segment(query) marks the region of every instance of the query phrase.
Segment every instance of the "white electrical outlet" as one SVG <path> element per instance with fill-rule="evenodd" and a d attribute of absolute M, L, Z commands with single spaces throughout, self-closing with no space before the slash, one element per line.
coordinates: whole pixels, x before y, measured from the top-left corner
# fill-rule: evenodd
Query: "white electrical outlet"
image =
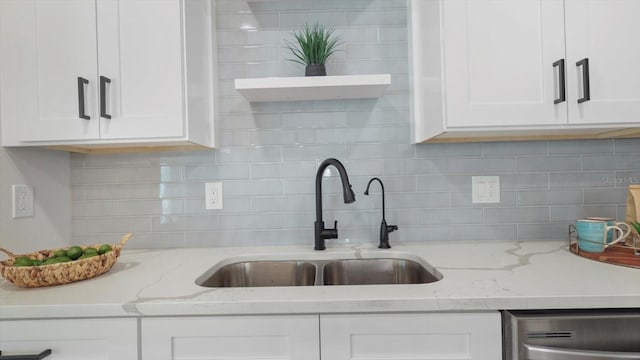
<path fill-rule="evenodd" d="M 213 183 L 205 183 L 205 208 L 208 210 L 216 210 L 223 209 L 223 191 L 222 182 L 217 182 Z"/>
<path fill-rule="evenodd" d="M 27 217 L 32 217 L 34 214 L 34 199 L 33 188 L 27 185 L 18 184 L 14 184 L 12 187 L 12 215 L 13 219 Z"/>
<path fill-rule="evenodd" d="M 500 203 L 500 183 L 499 176 L 472 176 L 472 203 Z"/>

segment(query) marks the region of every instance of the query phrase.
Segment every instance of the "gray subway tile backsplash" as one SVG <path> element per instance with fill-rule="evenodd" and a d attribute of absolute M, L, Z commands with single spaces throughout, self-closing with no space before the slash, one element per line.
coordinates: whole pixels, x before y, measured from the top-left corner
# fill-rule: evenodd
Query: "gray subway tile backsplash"
<path fill-rule="evenodd" d="M 96 217 L 116 216 L 119 214 L 118 207 L 118 201 L 109 200 L 107 201 L 73 201 L 72 208 L 72 212 L 75 214 L 82 214 L 83 216 Z"/>
<path fill-rule="evenodd" d="M 568 239 L 568 227 L 567 222 L 550 223 L 546 222 L 540 222 L 542 223 L 519 224 L 517 229 L 518 239 L 523 240 L 543 240 L 547 239 L 558 238 L 560 234 Z"/>
<path fill-rule="evenodd" d="M 589 188 L 610 187 L 614 186 L 607 179 L 613 178 L 615 177 L 613 172 L 586 172 L 573 172 L 551 173 L 549 175 L 549 184 L 551 189 L 564 188 Z"/>
<path fill-rule="evenodd" d="M 484 222 L 490 224 L 517 223 L 515 224 L 534 223 L 542 223 L 550 221 L 549 211 L 549 207 L 492 207 L 494 208 L 489 207 L 484 209 Z"/>
<path fill-rule="evenodd" d="M 622 204 L 626 203 L 627 193 L 628 192 L 626 188 L 614 188 L 610 189 L 584 189 L 584 203 L 589 205 L 596 204 Z"/>
<path fill-rule="evenodd" d="M 555 222 L 564 222 L 565 224 L 569 224 L 579 218 L 590 217 L 607 217 L 617 218 L 617 209 L 615 205 L 563 205 L 561 206 L 556 206 L 550 207 L 550 218 Z M 623 216 L 619 219 L 622 220 Z"/>
<path fill-rule="evenodd" d="M 517 192 L 517 204 L 520 206 L 542 206 L 565 205 L 579 205 L 585 203 L 585 199 L 584 192 L 587 190 L 579 189 L 567 189 L 565 190 L 525 190 Z"/>
<path fill-rule="evenodd" d="M 85 220 L 86 231 L 90 234 L 111 233 L 125 233 L 129 232 L 142 233 L 150 232 L 152 229 L 152 219 L 148 216 L 133 216 L 129 217 L 121 216 L 115 217 L 87 217 Z"/>
<path fill-rule="evenodd" d="M 186 182 L 199 181 L 211 181 L 239 179 L 245 179 L 249 177 L 250 172 L 250 168 L 248 164 L 215 164 L 213 165 L 202 165 L 188 166 L 184 168 L 185 175 L 184 177 Z"/>
<path fill-rule="evenodd" d="M 422 225 L 429 225 L 450 224 L 454 226 L 461 224 L 467 225 L 472 224 L 483 224 L 483 209 L 473 208 L 449 208 L 447 209 L 418 209 L 418 223 Z"/>
<path fill-rule="evenodd" d="M 336 157 L 346 166 L 357 201 L 344 205 L 336 171 L 322 180 L 324 219 L 328 225 L 337 219 L 340 239 L 328 241 L 332 244 L 376 243 L 381 216 L 381 188 L 375 183 L 366 197 L 363 193 L 370 177 L 379 177 L 385 184 L 386 221 L 401 228 L 390 235 L 391 242 L 449 240 L 534 239 L 566 239 L 568 224 L 583 216 L 624 217 L 627 185 L 640 184 L 640 139 L 466 143 L 454 144 L 410 144 L 407 15 L 406 0 L 286 0 L 259 2 L 240 0 L 218 0 L 217 4 L 219 100 L 217 123 L 221 146 L 214 150 L 100 155 L 72 154 L 72 236 L 79 243 L 99 243 L 113 241 L 125 232 L 135 232 L 128 246 L 146 248 L 284 245 L 297 244 L 312 246 L 315 215 L 315 175 L 318 164 L 326 158 Z M 336 33 L 343 35 L 340 49 L 327 63 L 328 75 L 345 74 L 391 73 L 392 84 L 380 99 L 250 103 L 233 89 L 235 78 L 303 75 L 304 67 L 291 61 L 285 42 L 304 21 L 335 26 Z M 474 204 L 471 200 L 471 177 L 475 175 L 500 175 L 501 199 L 500 204 Z M 224 210 L 206 210 L 204 200 L 205 182 L 223 182 Z"/>
<path fill-rule="evenodd" d="M 582 162 L 582 156 L 519 156 L 516 161 L 517 163 L 517 170 L 520 172 L 536 172 L 547 171 L 552 172 L 565 171 L 581 171 L 583 167 Z"/>
<path fill-rule="evenodd" d="M 598 155 L 584 156 L 583 163 L 583 170 L 587 171 L 610 170 L 640 169 L 640 157 L 634 154 L 619 154 L 615 155 Z"/>
<path fill-rule="evenodd" d="M 367 11 L 361 11 L 353 10 L 347 12 L 347 23 L 351 26 L 361 26 L 402 25 L 406 25 L 407 21 L 407 13 L 406 9 L 374 9 Z"/>
<path fill-rule="evenodd" d="M 482 155 L 489 156 L 502 156 L 509 155 L 507 156 L 522 155 L 530 156 L 537 155 L 548 155 L 548 143 L 545 141 L 528 141 L 526 142 L 490 142 L 481 144 L 481 149 Z"/>
<path fill-rule="evenodd" d="M 167 199 L 163 200 L 156 199 L 152 200 L 124 200 L 118 201 L 118 209 L 117 213 L 122 216 L 131 216 L 129 215 L 141 216 L 148 215 L 181 214 L 185 214 L 184 200 L 169 200 Z"/>
<path fill-rule="evenodd" d="M 95 185 L 89 184 L 84 185 L 82 191 L 80 186 L 73 186 L 73 200 L 76 200 L 76 194 L 80 194 L 82 192 L 84 196 L 81 200 L 108 200 L 131 199 L 142 199 L 157 198 L 150 190 L 150 184 L 113 184 L 103 185 L 99 184 Z M 83 215 L 81 214 L 74 214 L 72 215 Z"/>
<path fill-rule="evenodd" d="M 161 166 L 157 167 L 149 167 L 145 168 L 139 167 L 125 167 L 117 169 L 117 182 L 120 184 L 145 183 L 144 184 L 150 183 L 169 182 L 181 182 L 183 179 L 183 168 L 180 166 Z"/>
<path fill-rule="evenodd" d="M 164 232 L 188 231 L 209 230 L 218 230 L 219 215 L 161 215 L 161 216 L 152 216 L 152 225 L 153 231 Z"/>
<path fill-rule="evenodd" d="M 557 141 L 549 142 L 549 155 L 570 154 L 609 154 L 614 152 L 614 140 L 577 140 L 575 141 Z"/>
<path fill-rule="evenodd" d="M 511 157 L 477 157 L 473 158 L 453 158 L 449 160 L 450 174 L 488 174 L 511 173 L 515 172 L 516 164 L 515 158 Z"/>
<path fill-rule="evenodd" d="M 492 224 L 490 225 L 455 225 L 451 226 L 450 237 L 451 239 L 462 240 L 485 240 L 508 239 L 517 239 L 517 225 L 513 224 L 502 225 L 496 224 Z"/>
<path fill-rule="evenodd" d="M 298 162 L 278 163 L 259 163 L 251 165 L 251 178 L 256 179 L 268 179 L 291 178 L 304 178 L 305 174 L 314 173 L 316 168 L 316 165 L 314 161 L 296 161 Z"/>
<path fill-rule="evenodd" d="M 74 168 L 71 172 L 71 185 L 86 184 L 113 184 L 117 182 L 117 168 Z"/>

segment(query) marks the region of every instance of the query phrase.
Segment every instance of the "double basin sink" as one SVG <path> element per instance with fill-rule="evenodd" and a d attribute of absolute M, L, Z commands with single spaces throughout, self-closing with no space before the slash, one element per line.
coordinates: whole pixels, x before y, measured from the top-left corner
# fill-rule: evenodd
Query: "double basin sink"
<path fill-rule="evenodd" d="M 423 284 L 435 282 L 442 279 L 442 274 L 422 259 L 417 257 L 355 257 L 353 258 L 325 259 L 270 259 L 258 258 L 224 261 L 211 268 L 196 279 L 196 284 L 206 287 L 267 287 L 290 286 L 369 285 L 410 284 Z"/>

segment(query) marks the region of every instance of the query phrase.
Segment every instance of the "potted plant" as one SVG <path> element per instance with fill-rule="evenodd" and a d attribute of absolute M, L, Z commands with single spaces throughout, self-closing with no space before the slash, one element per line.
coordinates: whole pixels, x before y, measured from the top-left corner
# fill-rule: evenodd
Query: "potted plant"
<path fill-rule="evenodd" d="M 305 71 L 305 76 L 322 76 L 326 75 L 325 63 L 328 57 L 334 53 L 339 43 L 340 37 L 333 35 L 334 29 L 317 23 L 313 25 L 305 24 L 302 29 L 292 33 L 296 42 L 296 44 L 288 43 L 288 47 L 295 58 L 289 59 L 306 66 Z"/>

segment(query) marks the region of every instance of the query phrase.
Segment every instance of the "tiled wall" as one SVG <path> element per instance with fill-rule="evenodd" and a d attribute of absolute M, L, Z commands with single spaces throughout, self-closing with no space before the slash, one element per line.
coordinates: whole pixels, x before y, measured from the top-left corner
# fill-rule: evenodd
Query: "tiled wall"
<path fill-rule="evenodd" d="M 399 224 L 400 230 L 391 234 L 392 242 L 467 239 L 565 239 L 568 223 L 581 216 L 611 216 L 623 219 L 627 185 L 640 182 L 640 140 L 622 140 L 409 145 L 406 0 L 297 0 L 248 3 L 242 0 L 218 1 L 218 33 L 221 148 L 212 151 L 102 155 L 72 155 L 73 235 L 76 243 L 111 241 L 124 232 L 135 232 L 131 247 L 180 247 L 312 244 L 315 215 L 314 179 L 317 165 L 325 158 L 336 157 L 346 165 L 358 201 L 344 205 L 335 173 L 323 182 L 325 222 L 337 220 L 341 242 L 376 242 L 381 217 L 379 187 L 374 184 L 369 197 L 362 194 L 370 177 L 379 176 L 385 183 L 388 224 Z M 344 43 L 328 65 L 328 74 L 391 73 L 393 83 L 382 98 L 365 100 L 249 103 L 233 90 L 234 78 L 301 75 L 304 68 L 285 59 L 290 58 L 283 41 L 306 21 L 333 25 Z M 501 204 L 479 205 L 471 203 L 471 175 L 500 175 Z M 223 181 L 225 210 L 204 210 L 204 182 Z"/>

